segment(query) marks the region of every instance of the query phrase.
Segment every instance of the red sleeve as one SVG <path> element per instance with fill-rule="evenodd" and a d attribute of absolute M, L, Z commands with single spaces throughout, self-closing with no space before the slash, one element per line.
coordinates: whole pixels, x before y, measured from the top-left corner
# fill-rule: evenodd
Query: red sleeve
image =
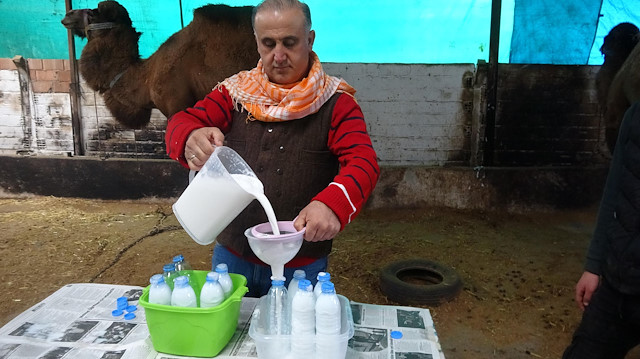
<path fill-rule="evenodd" d="M 376 154 L 366 128 L 363 113 L 353 97 L 347 94 L 342 94 L 336 103 L 332 116 L 331 128 L 329 133 L 328 146 L 332 153 L 339 157 L 340 170 L 332 183 L 312 199 L 321 201 L 331 208 L 340 220 L 342 228 L 352 220 L 361 210 L 376 185 L 380 171 Z"/>
<path fill-rule="evenodd" d="M 169 157 L 180 162 L 184 167 L 189 168 L 184 155 L 184 151 L 187 139 L 191 132 L 196 129 L 204 127 L 217 127 L 224 133 L 229 131 L 231 124 L 231 115 L 233 108 L 233 102 L 227 90 L 224 86 L 218 86 L 202 100 L 198 101 L 194 106 L 171 116 L 168 119 L 165 137 L 166 150 Z"/>

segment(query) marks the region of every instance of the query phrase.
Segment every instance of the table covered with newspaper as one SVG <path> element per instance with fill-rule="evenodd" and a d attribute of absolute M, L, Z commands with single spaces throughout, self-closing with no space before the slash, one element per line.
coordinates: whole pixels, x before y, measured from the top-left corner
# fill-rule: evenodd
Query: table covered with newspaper
<path fill-rule="evenodd" d="M 114 317 L 112 313 L 118 297 L 127 297 L 130 304 L 135 305 L 142 294 L 143 288 L 135 286 L 81 283 L 66 285 L 39 303 L 17 316 L 0 329 L 0 359 L 37 358 L 50 359 L 57 358 L 144 359 L 186 358 L 160 353 L 154 350 L 145 320 L 144 310 L 141 306 L 134 312 L 135 318 Z M 347 358 L 362 359 L 444 359 L 429 310 L 420 308 L 366 304 L 351 301 L 355 332 L 348 344 Z M 231 359 L 242 359 L 257 358 L 256 346 L 248 334 L 251 315 L 258 301 L 254 298 L 243 298 L 238 326 L 231 340 L 216 358 Z"/>

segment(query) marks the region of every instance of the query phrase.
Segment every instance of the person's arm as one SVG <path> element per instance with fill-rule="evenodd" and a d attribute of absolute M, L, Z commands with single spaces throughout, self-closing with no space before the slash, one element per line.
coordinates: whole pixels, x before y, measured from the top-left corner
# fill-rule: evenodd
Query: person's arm
<path fill-rule="evenodd" d="M 233 108 L 233 104 L 227 90 L 224 86 L 218 86 L 202 100 L 198 101 L 194 106 L 169 117 L 165 137 L 166 150 L 169 157 L 179 162 L 185 167 L 197 170 L 205 163 L 214 148 L 209 144 L 221 145 L 224 135 L 230 128 L 232 119 L 231 115 Z"/>
<path fill-rule="evenodd" d="M 331 184 L 313 198 L 311 203 L 301 211 L 295 224 L 296 228 L 306 226 L 305 240 L 314 241 L 331 239 L 351 221 L 360 211 L 376 185 L 380 172 L 375 151 L 367 131 L 363 114 L 359 106 L 353 98 L 346 94 L 342 94 L 337 101 L 334 108 L 328 142 L 329 150 L 339 158 L 340 170 Z"/>
<path fill-rule="evenodd" d="M 611 222 L 615 220 L 615 202 L 618 195 L 618 185 L 620 181 L 621 173 L 623 166 L 623 158 L 624 145 L 627 141 L 629 120 L 623 120 L 613 155 L 599 208 L 595 229 L 588 250 L 584 267 L 584 271 L 576 286 L 575 293 L 575 301 L 582 310 L 589 304 L 594 291 L 598 288 L 602 271 L 602 266 L 606 259 L 608 246 L 606 232 Z M 630 113 L 627 113 L 624 119 L 632 117 Z"/>

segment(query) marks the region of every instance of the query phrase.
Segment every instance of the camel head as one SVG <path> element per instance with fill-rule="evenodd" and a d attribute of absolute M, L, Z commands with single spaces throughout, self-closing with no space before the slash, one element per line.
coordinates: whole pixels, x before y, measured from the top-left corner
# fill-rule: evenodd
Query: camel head
<path fill-rule="evenodd" d="M 620 23 L 610 30 L 609 34 L 605 36 L 602 47 L 600 49 L 601 53 L 605 56 L 605 63 L 608 56 L 622 59 L 626 59 L 640 39 L 640 30 L 633 24 L 626 22 L 624 23 Z"/>
<path fill-rule="evenodd" d="M 123 25 L 128 27 L 132 27 L 132 22 L 126 9 L 116 1 L 101 1 L 96 9 L 80 9 L 70 10 L 60 22 L 75 35 L 85 39 L 88 35 L 86 32 L 102 28 L 114 27 L 111 25 Z"/>

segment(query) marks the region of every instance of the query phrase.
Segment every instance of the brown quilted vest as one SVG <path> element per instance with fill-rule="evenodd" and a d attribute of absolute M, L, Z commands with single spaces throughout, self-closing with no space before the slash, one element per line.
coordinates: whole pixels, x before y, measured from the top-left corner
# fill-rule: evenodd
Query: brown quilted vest
<path fill-rule="evenodd" d="M 315 195 L 328 186 L 338 172 L 339 166 L 337 158 L 329 151 L 327 144 L 333 110 L 339 94 L 334 94 L 317 112 L 302 119 L 280 122 L 247 121 L 247 111 L 234 111 L 231 131 L 225 135 L 225 144 L 238 152 L 254 171 L 264 186 L 266 195 L 270 202 L 279 221 L 293 220 Z M 267 222 L 267 217 L 261 205 L 255 199 L 217 238 L 218 242 L 247 258 L 256 258 L 249 246 L 243 231 L 257 224 Z M 304 241 L 297 257 L 307 257 L 318 258 L 329 255 L 333 241 L 329 241 L 311 242 Z"/>

